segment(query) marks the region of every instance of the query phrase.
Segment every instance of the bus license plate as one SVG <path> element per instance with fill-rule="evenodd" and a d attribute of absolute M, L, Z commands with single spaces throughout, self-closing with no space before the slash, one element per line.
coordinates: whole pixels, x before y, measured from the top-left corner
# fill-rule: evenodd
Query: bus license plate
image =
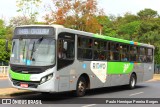
<path fill-rule="evenodd" d="M 20 86 L 26 88 L 28 88 L 28 84 L 21 83 Z"/>

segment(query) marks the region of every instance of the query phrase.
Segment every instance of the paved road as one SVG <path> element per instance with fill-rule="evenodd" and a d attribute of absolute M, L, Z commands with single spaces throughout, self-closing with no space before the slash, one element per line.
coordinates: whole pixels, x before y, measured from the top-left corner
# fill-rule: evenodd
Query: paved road
<path fill-rule="evenodd" d="M 2 80 L 1 78 L 0 80 L 0 88 L 8 88 L 12 87 L 11 84 L 8 79 Z"/>
<path fill-rule="evenodd" d="M 63 107 L 61 106 L 70 107 L 75 107 L 73 106 L 80 107 L 109 107 L 114 105 L 110 104 L 97 104 L 96 102 L 101 98 L 138 98 L 160 98 L 160 81 L 153 81 L 151 82 L 145 82 L 137 85 L 135 89 L 131 90 L 129 90 L 125 87 L 123 86 L 104 88 L 91 90 L 87 92 L 86 96 L 82 98 L 78 98 L 74 97 L 72 93 L 63 93 L 55 94 L 43 95 L 39 93 L 32 93 L 29 95 L 11 96 L 14 98 L 19 98 L 24 100 L 27 99 L 41 99 L 43 103 L 49 104 L 44 106 L 49 107 Z M 137 105 L 129 105 L 131 107 L 139 106 L 140 107 L 145 107 L 154 106 L 158 107 L 160 104 L 155 105 L 143 104 L 145 105 L 139 104 L 141 105 L 135 104 Z M 127 104 L 121 104 L 119 105 L 117 104 L 113 107 L 122 107 L 127 106 Z M 83 104 L 73 104 L 73 103 L 82 102 Z M 34 105 L 34 107 L 41 107 L 45 105 L 40 106 Z M 86 102 L 88 102 L 89 100 L 90 104 L 84 104 Z M 22 105 L 16 106 L 12 105 L 14 107 L 18 107 Z M 27 105 L 23 105 L 23 107 L 27 107 Z M 67 106 L 62 104 L 66 104 L 67 102 Z M 10 107 L 8 106 L 2 106 L 5 107 Z M 52 103 L 57 103 L 55 104 L 50 104 Z M 85 99 L 88 98 L 90 99 Z M 105 99 L 101 99 L 103 100 Z M 96 99 L 97 98 L 99 99 Z"/>

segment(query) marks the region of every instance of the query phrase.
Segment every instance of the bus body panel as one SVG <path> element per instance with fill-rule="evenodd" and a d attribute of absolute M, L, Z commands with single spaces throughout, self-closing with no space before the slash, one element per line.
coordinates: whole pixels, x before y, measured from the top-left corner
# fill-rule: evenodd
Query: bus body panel
<path fill-rule="evenodd" d="M 86 32 L 60 27 L 54 27 L 55 29 L 55 37 L 56 43 L 58 40 L 58 35 L 63 32 L 65 32 L 75 34 L 75 58 L 72 64 L 69 65 L 58 70 L 57 69 L 58 59 L 56 55 L 56 64 L 52 69 L 51 67 L 52 71 L 47 71 L 47 70 L 40 74 L 34 74 L 39 78 L 41 78 L 52 72 L 53 73 L 53 77 L 49 80 L 42 84 L 38 85 L 38 87 L 36 88 L 25 88 L 18 86 L 13 85 L 13 81 L 12 86 L 16 88 L 24 89 L 29 90 L 45 92 L 61 92 L 65 91 L 76 90 L 77 82 L 79 78 L 82 74 L 87 74 L 89 78 L 90 84 L 89 88 L 91 89 L 96 88 L 113 86 L 130 84 L 129 83 L 130 79 L 130 77 L 133 72 L 136 73 L 137 81 L 137 83 L 151 79 L 152 79 L 154 71 L 154 59 L 152 63 L 143 63 L 129 62 L 108 61 L 106 60 L 100 61 L 92 59 L 93 60 L 88 60 L 78 59 L 77 47 L 78 39 L 78 35 L 81 35 L 87 37 L 113 41 L 119 43 L 124 43 L 128 45 L 133 45 L 148 47 L 153 49 L 154 51 L 154 47 L 151 45 L 144 44 L 126 40 L 118 39 L 110 37 L 104 37 L 104 36 Z M 56 49 L 56 54 L 57 54 L 58 49 L 57 48 L 58 44 L 57 43 Z M 31 82 L 34 80 L 30 80 Z"/>
<path fill-rule="evenodd" d="M 78 76 L 78 74 L 76 70 L 76 65 L 77 67 L 76 63 L 72 63 L 74 64 L 67 66 L 69 67 L 65 67 L 57 71 L 59 74 L 59 91 L 62 92 L 63 91 L 74 90 L 77 88 L 75 87 L 77 82 Z"/>
<path fill-rule="evenodd" d="M 58 85 L 58 81 L 53 78 L 54 79 L 52 79 L 48 81 L 43 84 L 37 86 L 39 87 L 35 88 L 26 88 L 19 86 L 17 86 L 13 85 L 13 82 L 12 85 L 13 87 L 16 88 L 21 89 L 34 91 L 45 92 L 57 92 L 59 91 L 55 88 L 59 86 L 56 85 Z M 47 84 L 47 88 L 46 86 Z M 26 81 L 26 83 L 27 83 L 27 82 Z"/>
<path fill-rule="evenodd" d="M 38 74 L 31 74 L 30 78 L 28 79 L 31 79 L 26 81 L 22 80 L 24 82 L 20 82 L 20 83 L 24 83 L 28 84 L 29 82 L 33 82 L 34 84 L 34 81 L 40 81 L 39 78 L 41 79 L 41 78 L 50 74 L 53 74 L 53 77 L 49 80 L 44 83 L 40 84 L 37 85 L 37 88 L 31 88 L 27 87 L 29 88 L 25 88 L 18 86 L 14 85 L 13 82 L 12 82 L 12 86 L 16 88 L 22 89 L 26 89 L 35 91 L 50 92 L 58 92 L 58 86 L 59 82 L 56 78 L 57 72 L 54 71 L 56 71 L 56 67 L 52 67 L 54 68 L 51 68 L 42 73 Z M 12 80 L 13 79 L 15 79 L 17 81 L 22 81 L 20 80 L 17 80 L 17 78 L 14 78 L 12 76 L 9 72 L 9 78 L 11 82 Z M 23 77 L 25 77 L 24 75 Z M 47 84 L 47 88 L 46 86 Z"/>
<path fill-rule="evenodd" d="M 144 72 L 143 81 L 145 81 L 149 80 L 153 78 L 154 70 L 154 64 L 146 64 L 148 63 L 144 64 Z"/>

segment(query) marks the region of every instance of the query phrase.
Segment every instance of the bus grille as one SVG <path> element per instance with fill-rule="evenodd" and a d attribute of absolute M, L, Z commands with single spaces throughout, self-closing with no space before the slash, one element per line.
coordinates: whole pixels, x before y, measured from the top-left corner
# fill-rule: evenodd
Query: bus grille
<path fill-rule="evenodd" d="M 53 65 L 49 66 L 30 66 L 20 65 L 16 65 L 10 64 L 10 66 L 11 70 L 18 73 L 29 74 L 37 74 L 41 73 L 50 68 L 54 66 Z"/>
<path fill-rule="evenodd" d="M 28 88 L 37 88 L 40 83 L 39 82 L 35 82 L 34 80 L 34 82 L 30 81 L 23 81 L 12 79 L 13 84 L 16 86 L 20 86 L 21 83 L 26 84 L 28 84 Z"/>
<path fill-rule="evenodd" d="M 24 71 L 27 71 L 29 75 L 30 74 L 38 74 L 43 72 L 45 71 L 40 68 L 35 68 L 23 67 L 11 66 L 11 70 L 18 73 L 24 73 Z"/>

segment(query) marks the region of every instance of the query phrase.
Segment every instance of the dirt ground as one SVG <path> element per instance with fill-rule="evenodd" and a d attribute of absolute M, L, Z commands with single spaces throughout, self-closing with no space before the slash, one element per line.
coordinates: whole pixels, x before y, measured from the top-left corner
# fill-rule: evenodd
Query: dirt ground
<path fill-rule="evenodd" d="M 160 80 L 160 74 L 154 74 L 153 80 Z"/>
<path fill-rule="evenodd" d="M 0 79 L 8 79 L 7 75 L 5 73 L 5 75 L 0 73 Z"/>

